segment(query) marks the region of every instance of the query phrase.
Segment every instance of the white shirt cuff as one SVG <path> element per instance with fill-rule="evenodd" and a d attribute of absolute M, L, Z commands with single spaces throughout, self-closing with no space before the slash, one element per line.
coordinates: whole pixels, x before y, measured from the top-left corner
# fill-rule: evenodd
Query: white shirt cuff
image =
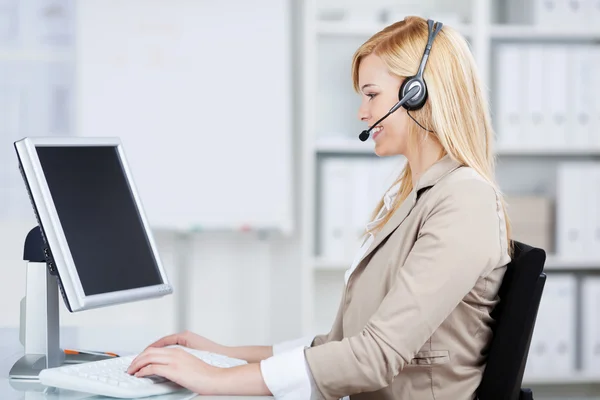
<path fill-rule="evenodd" d="M 304 347 L 297 347 L 292 350 L 284 352 L 264 360 L 260 364 L 261 372 L 266 385 L 277 400 L 302 400 L 311 399 L 314 387 L 314 383 L 307 364 L 304 353 Z"/>
<path fill-rule="evenodd" d="M 273 350 L 273 355 L 281 354 L 282 353 L 298 347 L 309 347 L 314 339 L 314 336 L 307 336 L 296 339 L 282 342 L 273 345 L 272 352 Z"/>

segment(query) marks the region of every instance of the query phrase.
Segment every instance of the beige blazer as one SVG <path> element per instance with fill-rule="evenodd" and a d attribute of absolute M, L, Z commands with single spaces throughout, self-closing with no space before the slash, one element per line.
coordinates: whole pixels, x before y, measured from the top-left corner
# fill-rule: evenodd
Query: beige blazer
<path fill-rule="evenodd" d="M 485 350 L 491 339 L 490 313 L 498 300 L 497 294 L 509 260 L 504 214 L 497 194 L 493 187 L 471 168 L 460 165 L 446 155 L 423 174 L 408 197 L 378 234 L 350 277 L 345 289 L 338 312 L 330 332 L 316 337 L 305 354 L 320 399 L 338 399 L 350 394 L 352 399 L 371 399 L 450 400 L 473 399 L 486 363 Z"/>

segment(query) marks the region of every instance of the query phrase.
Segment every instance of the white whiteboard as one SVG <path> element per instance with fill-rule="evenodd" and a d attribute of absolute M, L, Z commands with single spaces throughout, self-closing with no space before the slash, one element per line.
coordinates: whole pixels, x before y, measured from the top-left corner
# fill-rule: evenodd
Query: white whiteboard
<path fill-rule="evenodd" d="M 291 81 L 291 37 L 289 0 L 81 0 L 77 2 L 76 57 L 76 118 L 77 136 L 120 136 L 147 215 L 153 227 L 171 229 L 237 229 L 245 225 L 259 229 L 276 229 L 288 233 L 293 229 Z"/>

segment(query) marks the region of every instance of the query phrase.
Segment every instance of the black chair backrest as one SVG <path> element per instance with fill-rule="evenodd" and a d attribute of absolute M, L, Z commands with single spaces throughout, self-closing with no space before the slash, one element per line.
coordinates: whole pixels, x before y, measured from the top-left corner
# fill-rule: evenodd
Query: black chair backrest
<path fill-rule="evenodd" d="M 479 400 L 514 400 L 519 399 L 522 380 L 538 310 L 546 278 L 543 270 L 546 258 L 546 251 L 513 240 L 515 250 L 512 260 L 507 267 L 499 293 L 500 301 L 491 314 L 496 322 L 493 328 L 493 338 L 488 350 L 487 364 L 477 394 Z"/>

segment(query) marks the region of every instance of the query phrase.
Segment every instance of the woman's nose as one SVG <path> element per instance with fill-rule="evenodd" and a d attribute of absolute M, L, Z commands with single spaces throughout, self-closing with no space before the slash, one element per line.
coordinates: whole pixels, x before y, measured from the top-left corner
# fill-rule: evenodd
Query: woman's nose
<path fill-rule="evenodd" d="M 370 113 L 368 109 L 364 103 L 359 107 L 358 114 L 358 116 L 359 120 L 364 121 L 368 121 L 370 117 Z"/>

